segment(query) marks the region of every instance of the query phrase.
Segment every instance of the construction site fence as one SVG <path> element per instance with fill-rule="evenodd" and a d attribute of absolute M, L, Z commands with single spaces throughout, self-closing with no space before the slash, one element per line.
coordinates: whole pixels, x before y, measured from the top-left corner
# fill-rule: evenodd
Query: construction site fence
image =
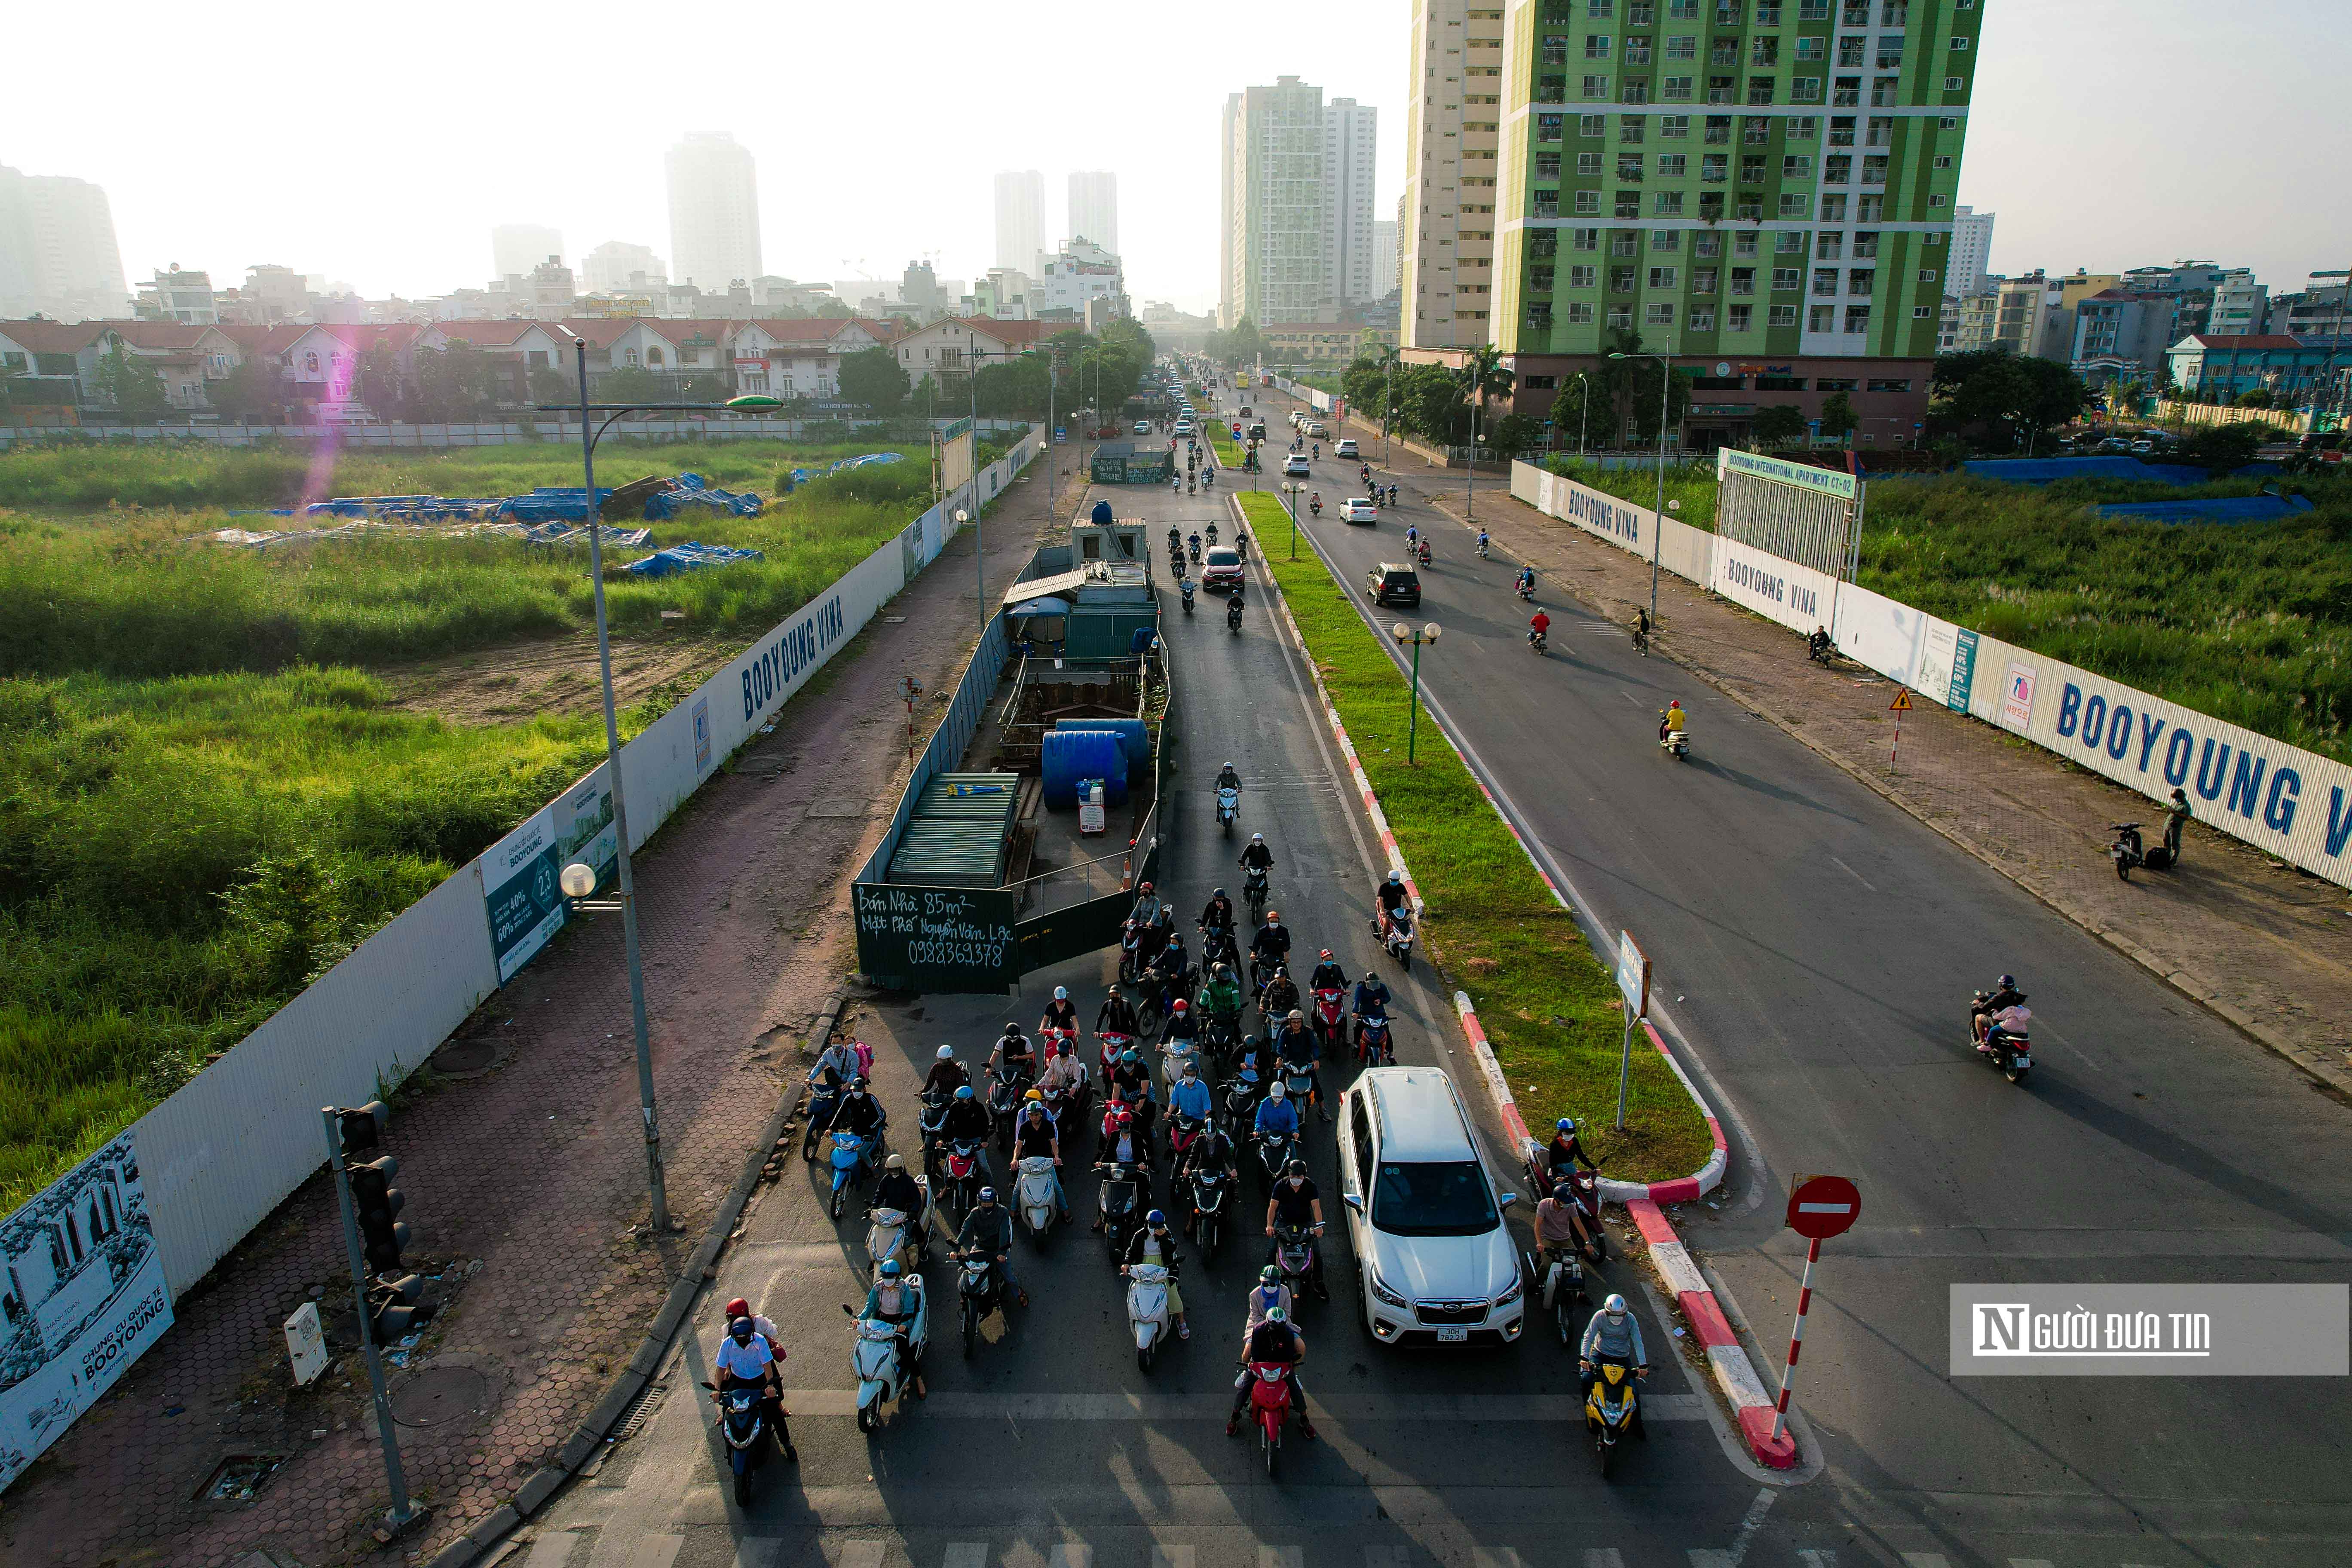
<path fill-rule="evenodd" d="M 0 426 L 0 451 L 17 445 L 64 442 L 152 443 L 197 442 L 229 447 L 272 444 L 331 445 L 349 449 L 474 447 L 550 442 L 579 443 L 579 424 L 552 415 L 530 420 L 458 424 L 244 425 L 203 423 L 187 425 Z M 944 419 L 932 424 L 833 418 L 766 418 L 729 416 L 698 419 L 625 419 L 614 425 L 606 438 L 676 443 L 756 439 L 801 440 L 812 437 L 923 442 Z M 1029 428 L 1025 421 L 982 419 L 977 426 L 983 436 L 1018 433 Z"/>

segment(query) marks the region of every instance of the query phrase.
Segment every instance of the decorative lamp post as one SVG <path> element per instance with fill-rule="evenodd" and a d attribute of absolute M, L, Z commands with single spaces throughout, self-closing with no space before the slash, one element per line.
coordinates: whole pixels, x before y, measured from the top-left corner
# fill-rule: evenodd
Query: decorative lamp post
<path fill-rule="evenodd" d="M 1398 642 L 1410 644 L 1412 648 L 1412 696 L 1409 712 L 1408 764 L 1412 765 L 1415 761 L 1421 647 L 1425 643 L 1433 645 L 1440 636 L 1442 628 L 1437 623 L 1430 622 L 1417 627 L 1401 620 L 1392 626 L 1392 635 Z"/>
<path fill-rule="evenodd" d="M 1612 352 L 1609 357 L 1613 360 L 1638 358 L 1658 360 L 1662 367 L 1661 416 L 1656 493 L 1657 500 L 1654 510 L 1654 532 L 1650 605 L 1650 616 L 1653 626 L 1656 625 L 1659 571 L 1659 547 L 1665 508 L 1664 495 L 1667 428 L 1669 420 L 1672 353 L 1630 353 Z"/>

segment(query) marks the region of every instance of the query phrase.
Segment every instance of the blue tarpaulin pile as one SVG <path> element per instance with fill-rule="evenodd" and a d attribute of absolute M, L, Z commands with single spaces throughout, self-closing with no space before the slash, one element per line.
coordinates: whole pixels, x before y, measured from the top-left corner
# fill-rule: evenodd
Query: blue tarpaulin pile
<path fill-rule="evenodd" d="M 883 452 L 844 458 L 819 469 L 795 468 L 791 471 L 792 481 L 795 485 L 831 476 L 865 466 L 894 463 L 904 459 L 904 454 L 894 452 Z"/>
<path fill-rule="evenodd" d="M 2218 498 L 2168 501 L 2137 501 L 2100 505 L 2095 509 L 2100 516 L 2129 516 L 2177 524 L 2208 522 L 2234 523 L 2270 521 L 2312 510 L 2315 504 L 2305 496 L 2258 495 L 2251 497 Z"/>
<path fill-rule="evenodd" d="M 1961 465 L 1965 472 L 1974 477 L 2039 485 L 2071 479 L 2093 479 L 2193 485 L 2208 483 L 2212 477 L 2207 468 L 2198 465 L 2149 463 L 2126 456 L 2088 456 L 2076 458 L 1988 459 L 1971 460 Z M 2274 473 L 2275 464 L 2252 464 L 2236 471 L 2238 477 Z"/>
<path fill-rule="evenodd" d="M 677 477 L 670 488 L 647 498 L 643 514 L 649 521 L 668 520 L 696 510 L 737 516 L 757 516 L 765 507 L 761 497 L 751 492 L 732 492 L 710 486 L 701 476 L 686 472 Z"/>
<path fill-rule="evenodd" d="M 624 571 L 642 578 L 659 578 L 695 569 L 764 559 L 761 551 L 708 545 L 690 542 L 664 549 L 625 566 Z"/>

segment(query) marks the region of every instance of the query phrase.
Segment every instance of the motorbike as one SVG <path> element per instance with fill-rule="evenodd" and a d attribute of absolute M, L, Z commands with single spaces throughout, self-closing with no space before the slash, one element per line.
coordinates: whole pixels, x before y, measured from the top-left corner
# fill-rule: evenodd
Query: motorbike
<path fill-rule="evenodd" d="M 1009 1151 L 1014 1126 L 1024 1098 L 1033 1080 L 1032 1073 L 1024 1068 L 1011 1064 L 1000 1064 L 990 1068 L 989 1108 L 993 1118 L 996 1140 L 1001 1149 Z"/>
<path fill-rule="evenodd" d="M 1540 1254 L 1526 1254 L 1526 1278 L 1539 1281 L 1538 1295 L 1542 1305 L 1553 1314 L 1556 1331 L 1564 1348 L 1573 1350 L 1579 1345 L 1589 1303 L 1582 1260 L 1572 1247 L 1554 1249 L 1547 1261 Z"/>
<path fill-rule="evenodd" d="M 1311 514 L 1318 517 L 1323 506 L 1318 497 L 1310 499 L 1309 508 Z"/>
<path fill-rule="evenodd" d="M 1413 936 L 1412 917 L 1408 908 L 1401 906 L 1391 913 L 1386 932 L 1380 932 L 1380 921 L 1375 918 L 1372 924 L 1385 952 L 1404 969 L 1409 970 Z"/>
<path fill-rule="evenodd" d="M 882 1320 L 859 1318 L 854 1309 L 845 1303 L 841 1310 L 853 1320 L 856 1335 L 852 1361 L 858 1382 L 856 1422 L 860 1432 L 872 1432 L 880 1426 L 881 1405 L 897 1400 L 906 1392 L 913 1365 L 919 1363 L 928 1342 L 928 1303 L 921 1275 L 907 1276 L 903 1284 L 913 1292 L 914 1311 L 903 1328 L 908 1339 L 908 1353 L 902 1358 L 898 1341 L 901 1327 Z"/>
<path fill-rule="evenodd" d="M 1360 1016 L 1358 1024 L 1356 1047 L 1360 1066 L 1394 1065 L 1394 1054 L 1391 1020 L 1384 1013 Z"/>
<path fill-rule="evenodd" d="M 2109 825 L 2116 837 L 2107 850 L 2115 862 L 2118 878 L 2128 882 L 2130 871 L 2136 868 L 2161 870 L 2169 868 L 2173 863 L 2173 852 L 2162 844 L 2151 848 L 2144 847 L 2138 823 Z"/>
<path fill-rule="evenodd" d="M 941 1179 L 940 1204 L 950 1206 L 959 1227 L 976 1202 L 979 1189 L 983 1184 L 981 1173 L 981 1142 L 958 1141 L 944 1145 L 941 1159 Z"/>
<path fill-rule="evenodd" d="M 1133 1045 L 1134 1037 L 1129 1034 L 1114 1031 L 1098 1035 L 1098 1065 L 1106 1100 L 1112 1092 L 1111 1079 L 1113 1068 L 1120 1055 Z"/>
<path fill-rule="evenodd" d="M 1690 749 L 1687 730 L 1671 730 L 1662 731 L 1659 745 L 1678 760 L 1686 760 Z"/>
<path fill-rule="evenodd" d="M 1534 603 L 1534 585 L 1521 579 L 1516 585 L 1515 590 L 1521 601 L 1527 603 Z"/>
<path fill-rule="evenodd" d="M 1239 950 L 1233 930 L 1229 926 L 1199 927 L 1202 933 L 1200 963 L 1203 969 L 1213 969 L 1219 961 L 1239 966 Z"/>
<path fill-rule="evenodd" d="M 837 1108 L 841 1095 L 841 1085 L 813 1082 L 806 1114 L 802 1156 L 804 1162 L 814 1163 L 816 1149 Z"/>
<path fill-rule="evenodd" d="M 1269 1195 L 1289 1160 L 1298 1151 L 1298 1134 L 1269 1131 L 1255 1137 L 1254 1142 L 1260 1168 L 1260 1185 Z"/>
<path fill-rule="evenodd" d="M 1214 523 L 1211 523 L 1204 529 L 1204 536 L 1208 546 L 1213 548 L 1218 543 L 1218 528 Z"/>
<path fill-rule="evenodd" d="M 1260 1084 L 1256 1072 L 1245 1068 L 1229 1084 L 1222 1108 L 1223 1120 L 1228 1135 L 1237 1140 L 1246 1135 L 1253 1123 L 1259 1097 Z"/>
<path fill-rule="evenodd" d="M 1192 472 L 1187 473 L 1185 484 L 1186 492 L 1189 496 L 1197 492 L 1197 476 Z"/>
<path fill-rule="evenodd" d="M 1048 1115 L 1062 1131 L 1066 1142 L 1074 1139 L 1077 1129 L 1084 1126 L 1091 1082 L 1082 1075 L 1075 1084 L 1066 1089 L 1048 1079 L 1041 1084 L 1043 1101 Z"/>
<path fill-rule="evenodd" d="M 1481 560 L 1489 559 L 1489 549 L 1487 537 L 1482 532 L 1477 543 L 1477 551 Z"/>
<path fill-rule="evenodd" d="M 1202 547 L 1198 537 L 1192 537 L 1188 542 L 1189 559 L 1193 563 L 1199 563 L 1202 558 Z"/>
<path fill-rule="evenodd" d="M 1613 1467 L 1617 1445 L 1629 1433 L 1646 1440 L 1646 1432 L 1642 1424 L 1635 1390 L 1638 1373 L 1622 1360 L 1607 1357 L 1594 1365 L 1596 1375 L 1585 1408 L 1587 1429 L 1592 1440 L 1601 1475 L 1608 1478 Z"/>
<path fill-rule="evenodd" d="M 1193 1236 L 1204 1264 L 1213 1261 L 1223 1240 L 1227 1222 L 1226 1208 L 1234 1185 L 1223 1170 L 1202 1170 L 1195 1173 L 1191 1183 L 1191 1201 L 1194 1215 Z"/>
<path fill-rule="evenodd" d="M 877 1207 L 868 1211 L 869 1228 L 866 1243 L 869 1257 L 869 1271 L 877 1270 L 884 1261 L 897 1257 L 908 1273 L 919 1270 L 928 1256 L 925 1232 L 916 1225 L 916 1215 L 897 1208 Z M 921 1213 L 928 1217 L 928 1208 Z"/>
<path fill-rule="evenodd" d="M 1229 837 L 1238 815 L 1238 790 L 1230 786 L 1223 786 L 1217 789 L 1216 815 L 1221 827 Z"/>
<path fill-rule="evenodd" d="M 962 1353 L 967 1359 L 973 1353 L 981 1323 L 1001 1306 L 1003 1292 L 998 1267 L 992 1256 L 983 1252 L 969 1252 L 952 1255 L 960 1265 L 957 1277 Z"/>
<path fill-rule="evenodd" d="M 1284 1226 L 1278 1228 L 1275 1242 L 1274 1260 L 1282 1276 L 1282 1283 L 1292 1290 L 1294 1299 L 1303 1300 L 1313 1288 L 1313 1272 L 1315 1240 L 1311 1231 L 1305 1227 Z"/>
<path fill-rule="evenodd" d="M 1548 628 L 1537 628 L 1531 627 L 1527 636 L 1527 641 L 1532 651 L 1541 655 L 1548 651 Z"/>
<path fill-rule="evenodd" d="M 1245 869 L 1244 887 L 1244 900 L 1249 910 L 1253 925 L 1260 921 L 1268 898 L 1267 874 L 1265 868 L 1253 867 Z"/>
<path fill-rule="evenodd" d="M 1416 553 L 1419 563 L 1424 567 L 1432 563 L 1433 551 L 1428 539 L 1424 536 L 1417 543 Z"/>
<path fill-rule="evenodd" d="M 1160 1344 L 1169 1332 L 1171 1319 L 1169 1308 L 1171 1271 L 1161 1264 L 1139 1263 L 1122 1269 L 1128 1279 L 1127 1301 L 1129 1324 L 1136 1343 L 1139 1370 L 1150 1373 Z"/>
<path fill-rule="evenodd" d="M 1182 612 L 1188 616 L 1194 613 L 1197 584 L 1188 576 L 1180 582 Z"/>
<path fill-rule="evenodd" d="M 1975 1016 L 1972 1012 L 1969 1033 L 1974 1048 L 1999 1068 L 2011 1084 L 2023 1083 L 2032 1067 L 2030 1031 L 1989 1028 L 1985 1039 L 1975 1039 Z M 1980 1005 L 1990 1000 L 1990 993 L 1980 991 L 1975 994 L 1975 1000 Z"/>
<path fill-rule="evenodd" d="M 1258 1431 L 1267 1477 L 1275 1476 L 1284 1429 L 1289 1415 L 1289 1388 L 1286 1365 L 1278 1363 L 1249 1363 L 1251 1377 L 1250 1401 L 1253 1418 Z"/>
<path fill-rule="evenodd" d="M 1244 599 L 1237 589 L 1228 599 L 1225 617 L 1229 631 L 1237 634 L 1242 626 L 1244 617 Z"/>
<path fill-rule="evenodd" d="M 1168 535 L 1168 549 L 1172 562 L 1181 563 L 1183 557 L 1182 536 L 1179 530 L 1171 528 Z"/>
<path fill-rule="evenodd" d="M 748 1509 L 751 1497 L 751 1473 L 765 1464 L 771 1446 L 766 1413 L 757 1385 L 733 1385 L 720 1392 L 713 1383 L 704 1382 L 699 1386 L 713 1393 L 720 1412 L 717 1420 L 728 1454 L 736 1506 Z M 797 1458 L 786 1433 L 779 1429 L 774 1439 L 784 1445 L 787 1458 Z"/>
<path fill-rule="evenodd" d="M 868 1140 L 853 1131 L 844 1129 L 831 1132 L 831 1179 L 830 1218 L 840 1220 L 849 1193 L 867 1175 L 872 1146 Z"/>
<path fill-rule="evenodd" d="M 1336 1057 L 1342 1046 L 1345 1016 L 1345 991 L 1336 988 L 1324 988 L 1312 991 L 1312 1005 L 1309 1015 L 1309 1025 L 1322 1042 L 1326 1055 Z"/>
<path fill-rule="evenodd" d="M 1114 1267 L 1123 1264 L 1130 1234 L 1140 1217 L 1138 1205 L 1141 1182 L 1138 1166 L 1101 1161 L 1094 1168 L 1104 1176 L 1098 1187 L 1098 1203 L 1109 1257 Z"/>
<path fill-rule="evenodd" d="M 1192 1144 L 1199 1137 L 1205 1124 L 1202 1120 L 1171 1112 L 1168 1127 L 1168 1147 L 1171 1167 L 1179 1165 Z"/>
<path fill-rule="evenodd" d="M 936 1175 L 938 1171 L 938 1148 L 947 1110 L 952 1100 L 952 1096 L 945 1090 L 934 1089 L 923 1092 L 919 1118 L 923 1171 L 926 1175 Z"/>
<path fill-rule="evenodd" d="M 1057 1214 L 1053 1160 L 1046 1155 L 1033 1155 L 1019 1161 L 1015 1189 L 1015 1209 L 1035 1245 L 1043 1247 Z"/>
<path fill-rule="evenodd" d="M 1284 1061 L 1281 1068 L 1286 1095 L 1298 1113 L 1303 1127 L 1311 1106 L 1320 1106 L 1319 1096 L 1316 1089 L 1316 1078 L 1310 1065 Z"/>

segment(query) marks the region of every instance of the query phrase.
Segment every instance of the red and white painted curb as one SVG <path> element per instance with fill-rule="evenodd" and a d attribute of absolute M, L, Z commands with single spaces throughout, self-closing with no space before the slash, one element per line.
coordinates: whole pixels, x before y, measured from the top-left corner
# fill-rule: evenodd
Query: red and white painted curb
<path fill-rule="evenodd" d="M 1646 1184 L 1602 1180 L 1602 1198 L 1623 1205 L 1639 1229 L 1655 1266 L 1706 1355 L 1715 1382 L 1735 1414 L 1743 1438 L 1757 1461 L 1775 1469 L 1795 1468 L 1799 1460 L 1792 1434 L 1773 1437 L 1777 1404 L 1760 1379 L 1699 1270 L 1658 1205 L 1695 1199 L 1723 1183 L 1727 1164 L 1727 1142 L 1719 1121 L 1655 1029 L 1643 1018 L 1643 1030 L 1707 1121 L 1714 1146 L 1706 1162 L 1691 1176 Z M 1400 871 L 1419 910 L 1423 902 L 1284 595 L 1268 572 L 1274 596 L 1305 663 L 1326 716 L 1391 864 Z M 1464 1034 L 1509 1133 L 1523 1154 L 1539 1153 L 1466 993 L 1456 991 L 1453 997 Z M 1573 906 L 1542 866 L 1473 768 L 1470 775 L 1559 904 L 1573 913 Z M 1228 496 L 1235 515 L 1245 522 L 1236 497 Z"/>

